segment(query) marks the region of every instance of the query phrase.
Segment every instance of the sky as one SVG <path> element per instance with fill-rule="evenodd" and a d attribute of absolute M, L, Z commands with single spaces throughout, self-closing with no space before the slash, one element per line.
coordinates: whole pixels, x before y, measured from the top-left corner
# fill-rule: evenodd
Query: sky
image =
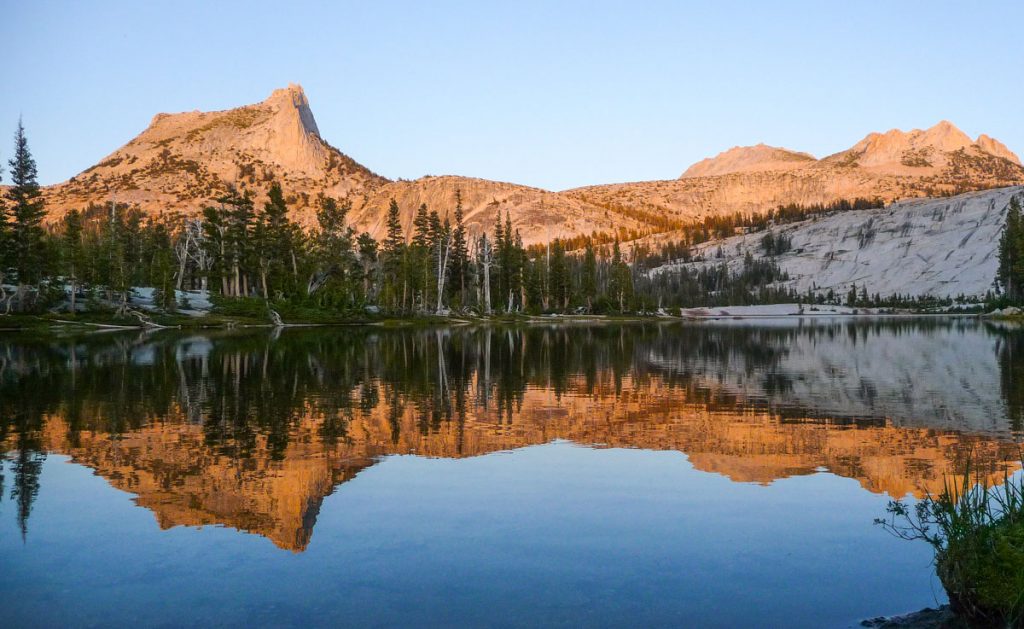
<path fill-rule="evenodd" d="M 393 179 L 448 174 L 482 177 L 558 190 L 590 184 L 676 178 L 693 162 L 735 146 L 763 142 L 823 156 L 848 148 L 869 132 L 927 127 L 947 118 L 973 137 L 985 132 L 1024 153 L 1024 3 L 1016 2 L 615 2 L 555 0 L 544 2 L 281 2 L 72 2 L 0 0 L 0 159 L 9 159 L 13 132 L 21 115 L 43 184 L 60 182 L 96 163 L 143 130 L 157 112 L 224 109 L 261 101 L 274 89 L 295 81 L 304 87 L 323 138 L 375 172 Z"/>

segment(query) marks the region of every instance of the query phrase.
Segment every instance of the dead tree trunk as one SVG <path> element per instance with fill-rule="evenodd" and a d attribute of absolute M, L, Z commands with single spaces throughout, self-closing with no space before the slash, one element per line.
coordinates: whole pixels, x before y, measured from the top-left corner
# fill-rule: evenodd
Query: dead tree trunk
<path fill-rule="evenodd" d="M 484 272 L 483 284 L 484 300 L 484 312 L 489 316 L 492 312 L 491 304 L 490 279 L 490 268 L 492 264 L 492 258 L 490 244 L 488 243 L 486 233 L 481 236 L 481 262 Z"/>
<path fill-rule="evenodd" d="M 437 301 L 436 314 L 441 315 L 443 311 L 443 298 L 445 283 L 446 272 L 448 264 L 449 253 L 451 248 L 451 236 L 449 235 L 445 244 L 442 257 L 441 244 L 444 239 L 439 239 L 438 244 L 438 265 L 437 288 Z"/>

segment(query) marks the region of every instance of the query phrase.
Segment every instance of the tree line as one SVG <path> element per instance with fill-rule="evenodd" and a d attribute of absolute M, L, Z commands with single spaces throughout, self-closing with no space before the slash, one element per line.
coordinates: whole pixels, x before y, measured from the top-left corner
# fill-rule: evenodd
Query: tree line
<path fill-rule="evenodd" d="M 1005 297 L 1010 303 L 1019 304 L 1024 300 L 1024 222 L 1021 215 L 1021 206 L 1018 197 L 1014 196 L 1008 204 L 1006 222 L 998 244 L 998 268 L 997 281 L 1002 290 Z"/>
<path fill-rule="evenodd" d="M 445 213 L 420 205 L 408 234 L 403 231 L 400 206 L 392 199 L 387 211 L 386 232 L 380 242 L 367 233 L 357 233 L 347 221 L 352 202 L 319 195 L 314 226 L 306 231 L 292 220 L 282 186 L 272 181 L 265 202 L 258 205 L 250 192 L 230 188 L 195 216 L 169 215 L 145 216 L 139 209 L 112 202 L 69 211 L 57 222 L 44 227 L 44 203 L 23 127 L 19 122 L 10 169 L 11 185 L 0 208 L 0 312 L 64 309 L 72 311 L 112 309 L 121 316 L 131 309 L 134 288 L 151 287 L 154 304 L 165 312 L 188 306 L 181 291 L 204 289 L 224 300 L 258 299 L 268 303 L 292 303 L 343 313 L 377 311 L 398 315 L 473 311 L 485 314 L 517 312 L 564 312 L 575 309 L 627 312 L 634 307 L 631 272 L 615 241 L 609 249 L 589 242 L 579 256 L 568 255 L 563 241 L 555 241 L 542 249 L 526 249 L 508 214 L 498 216 L 493 230 L 472 236 L 465 226 L 461 196 L 457 191 L 455 206 Z"/>
<path fill-rule="evenodd" d="M 631 243 L 628 252 L 617 239 L 582 235 L 526 247 L 508 212 L 498 215 L 491 229 L 475 234 L 467 229 L 459 191 L 452 208 L 417 207 L 409 230 L 403 230 L 402 209 L 392 198 L 386 213 L 385 231 L 380 240 L 349 225 L 350 200 L 318 196 L 314 223 L 306 230 L 291 218 L 285 191 L 273 180 L 262 204 L 249 191 L 230 188 L 195 215 L 147 215 L 125 204 L 90 205 L 44 227 L 45 210 L 34 161 L 19 120 L 13 156 L 8 162 L 10 185 L 0 203 L 0 313 L 53 310 L 129 312 L 139 287 L 149 288 L 154 306 L 166 312 L 189 307 L 187 291 L 205 290 L 221 304 L 248 304 L 254 308 L 290 305 L 343 315 L 378 313 L 396 316 L 459 313 L 629 313 L 698 306 L 840 301 L 839 295 L 799 294 L 784 285 L 789 279 L 775 261 L 792 245 L 786 236 L 773 234 L 772 225 L 807 219 L 819 214 L 879 206 L 881 199 L 858 199 L 814 206 L 787 205 L 764 213 L 719 215 L 677 228 L 678 239 L 655 243 Z M 999 282 L 1009 300 L 1020 301 L 1024 292 L 1024 236 L 1018 200 L 1013 199 L 1000 245 Z M 660 267 L 669 261 L 691 261 L 691 247 L 738 232 L 765 232 L 756 255 L 748 251 L 741 266 L 715 265 Z M 856 293 L 845 301 L 865 305 L 879 300 Z"/>

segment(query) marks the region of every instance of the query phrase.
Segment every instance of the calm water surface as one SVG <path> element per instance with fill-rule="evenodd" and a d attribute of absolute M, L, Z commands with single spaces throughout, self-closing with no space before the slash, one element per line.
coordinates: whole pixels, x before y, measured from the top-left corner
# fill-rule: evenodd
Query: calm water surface
<path fill-rule="evenodd" d="M 1024 332 L 970 320 L 900 320 L 866 323 L 835 319 L 683 324 L 388 330 L 368 328 L 94 334 L 63 338 L 0 334 L 0 599 L 3 626 L 361 625 L 852 627 L 865 617 L 915 610 L 944 601 L 926 545 L 897 541 L 872 524 L 889 499 L 935 492 L 971 450 L 997 476 L 1019 469 L 1018 439 L 1024 414 Z"/>

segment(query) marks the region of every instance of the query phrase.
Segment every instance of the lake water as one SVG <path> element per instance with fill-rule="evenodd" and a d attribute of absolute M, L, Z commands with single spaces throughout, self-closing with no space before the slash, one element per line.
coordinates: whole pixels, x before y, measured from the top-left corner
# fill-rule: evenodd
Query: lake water
<path fill-rule="evenodd" d="M 96 334 L 57 338 L 8 333 L 0 335 L 0 452 L 4 452 L 0 505 L 0 612 L 3 626 L 439 626 L 724 626 L 847 627 L 867 617 L 911 611 L 945 601 L 926 544 L 898 541 L 874 524 L 890 499 L 936 492 L 969 452 L 995 475 L 1019 469 L 1019 443 L 1024 411 L 1024 332 L 967 319 L 851 321 L 782 319 L 687 323 L 414 329 L 349 328 Z"/>

